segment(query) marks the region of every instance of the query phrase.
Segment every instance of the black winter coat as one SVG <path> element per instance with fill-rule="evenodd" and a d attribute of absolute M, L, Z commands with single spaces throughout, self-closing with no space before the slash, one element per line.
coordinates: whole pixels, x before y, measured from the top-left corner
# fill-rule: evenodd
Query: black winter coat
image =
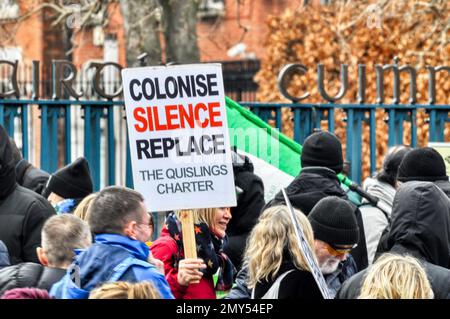
<path fill-rule="evenodd" d="M 334 272 L 330 274 L 323 275 L 328 287 L 331 294 L 335 295 L 345 281 L 355 275 L 356 271 L 356 265 L 351 255 L 350 254 L 345 261 L 340 263 L 338 269 Z M 235 284 L 228 295 L 224 299 L 251 299 L 251 290 L 247 287 L 248 273 L 248 267 L 243 266 L 237 275 L 235 282 Z"/>
<path fill-rule="evenodd" d="M 446 196 L 434 183 L 410 181 L 401 185 L 397 192 L 393 203 L 391 228 L 387 240 L 387 248 L 390 253 L 411 255 L 421 261 L 425 269 L 436 299 L 450 299 L 450 272 L 449 268 L 450 262 L 450 201 Z M 345 299 L 358 298 L 363 281 L 365 272 L 357 274 L 344 284 L 338 294 L 338 298 Z"/>
<path fill-rule="evenodd" d="M 356 263 L 358 270 L 362 270 L 368 266 L 368 260 L 364 229 L 363 223 L 360 210 L 349 200 L 345 192 L 341 187 L 335 172 L 327 168 L 321 167 L 307 167 L 302 169 L 301 173 L 296 177 L 286 189 L 286 193 L 294 208 L 301 210 L 307 216 L 317 202 L 328 196 L 336 196 L 347 200 L 355 209 L 355 214 L 360 232 L 358 245 L 351 253 Z M 281 191 L 268 203 L 265 208 L 281 204 L 285 204 L 284 197 Z"/>
<path fill-rule="evenodd" d="M 30 163 L 23 158 L 16 166 L 16 180 L 18 184 L 39 194 L 41 194 L 48 180 L 50 175 L 46 172 L 35 167 Z"/>
<path fill-rule="evenodd" d="M 255 291 L 255 299 L 260 299 L 271 287 L 277 278 L 285 272 L 295 268 L 295 270 L 288 274 L 281 281 L 279 289 L 278 299 L 301 299 L 320 300 L 324 298 L 312 274 L 308 271 L 296 269 L 292 263 L 293 262 L 285 261 L 282 264 L 276 276 L 271 281 L 265 281 L 256 284 Z"/>
<path fill-rule="evenodd" d="M 243 161 L 239 163 L 233 163 L 233 167 L 235 182 L 235 186 L 240 188 L 242 192 L 237 199 L 237 206 L 231 209 L 232 218 L 227 227 L 228 241 L 224 247 L 224 251 L 231 260 L 238 271 L 240 270 L 247 239 L 251 231 L 256 223 L 265 204 L 264 197 L 264 186 L 261 178 L 254 174 L 254 168 L 248 157 L 239 155 Z"/>
<path fill-rule="evenodd" d="M 25 288 L 27 287 L 43 289 L 49 291 L 54 283 L 58 282 L 65 274 L 66 270 L 64 269 L 45 267 L 40 264 L 34 263 L 22 263 L 16 265 L 4 268 L 0 270 L 0 295 L 2 295 L 5 291 L 16 288 Z"/>
<path fill-rule="evenodd" d="M 450 182 L 448 181 L 439 180 L 434 182 L 434 184 L 436 184 L 450 199 Z"/>
<path fill-rule="evenodd" d="M 449 289 L 450 285 L 450 270 L 434 265 L 423 260 L 420 261 L 425 270 L 434 294 L 434 299 L 450 299 L 450 293 Z M 371 268 L 362 271 L 352 277 L 343 284 L 336 297 L 336 299 L 358 299 L 367 271 Z M 409 254 L 408 250 L 403 248 L 405 254 Z M 395 250 L 390 252 L 395 253 Z M 400 251 L 396 252 L 400 254 Z"/>
<path fill-rule="evenodd" d="M 36 249 L 41 243 L 41 230 L 45 220 L 56 213 L 47 200 L 34 192 L 20 186 L 16 183 L 15 168 L 13 160 L 9 138 L 4 128 L 0 126 L 0 238 L 8 248 L 11 264 L 16 264 L 22 262 L 39 262 L 36 253 Z"/>
<path fill-rule="evenodd" d="M 3 242 L 1 240 L 0 243 L 0 269 L 2 268 L 10 265 L 9 256 L 9 254 L 7 248 Z"/>

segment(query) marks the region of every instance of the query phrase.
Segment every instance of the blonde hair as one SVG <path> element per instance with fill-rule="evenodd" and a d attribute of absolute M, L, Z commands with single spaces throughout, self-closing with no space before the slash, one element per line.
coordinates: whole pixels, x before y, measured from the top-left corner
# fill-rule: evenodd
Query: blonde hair
<path fill-rule="evenodd" d="M 88 222 L 89 212 L 90 214 L 89 209 L 90 205 L 95 198 L 97 194 L 93 193 L 84 198 L 78 205 L 75 210 L 73 214 L 81 219 Z"/>
<path fill-rule="evenodd" d="M 285 206 L 276 206 L 266 209 L 261 215 L 258 222 L 253 229 L 248 240 L 244 260 L 248 267 L 248 288 L 254 288 L 259 281 L 273 279 L 280 269 L 283 259 L 283 253 L 286 246 L 288 248 L 294 264 L 298 269 L 309 271 L 309 267 L 301 252 L 297 239 L 288 208 Z M 295 215 L 304 233 L 306 241 L 311 248 L 314 258 L 316 258 L 314 251 L 314 240 L 312 228 L 307 218 L 302 212 L 295 210 Z"/>
<path fill-rule="evenodd" d="M 124 282 L 118 281 L 119 282 L 106 283 L 95 289 L 90 292 L 89 299 L 161 299 L 160 294 L 150 281 L 146 281 L 135 283 Z"/>
<path fill-rule="evenodd" d="M 210 228 L 214 226 L 215 222 L 215 217 L 217 208 L 203 208 L 201 209 L 194 209 L 190 210 L 190 213 L 192 213 L 194 217 L 194 223 L 206 223 Z M 180 217 L 181 211 L 176 211 L 176 214 L 179 219 Z"/>
<path fill-rule="evenodd" d="M 434 295 L 429 281 L 423 268 L 415 258 L 408 256 L 401 256 L 387 253 L 381 256 L 369 269 L 362 286 L 359 299 L 432 299 Z"/>

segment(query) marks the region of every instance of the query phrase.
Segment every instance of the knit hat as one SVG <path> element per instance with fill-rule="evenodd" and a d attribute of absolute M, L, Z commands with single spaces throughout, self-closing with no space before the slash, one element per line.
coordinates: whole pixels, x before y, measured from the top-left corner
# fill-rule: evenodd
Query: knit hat
<path fill-rule="evenodd" d="M 302 167 L 317 166 L 326 167 L 332 169 L 337 173 L 341 172 L 343 168 L 342 147 L 341 143 L 335 135 L 326 131 L 321 131 L 312 134 L 305 140 L 302 148 L 301 159 L 301 163 Z"/>
<path fill-rule="evenodd" d="M 358 243 L 359 237 L 359 230 L 356 218 L 354 213 L 354 209 L 351 204 L 344 200 L 335 196 L 330 196 L 322 199 L 315 205 L 308 216 L 310 222 L 314 233 L 314 238 L 322 241 L 331 245 L 353 245 Z"/>
<path fill-rule="evenodd" d="M 446 174 L 446 169 L 444 160 L 438 152 L 432 148 L 428 147 L 415 149 L 406 154 L 399 167 L 397 179 L 402 182 L 413 181 L 428 181 L 433 182 L 439 180 L 444 180 L 448 181 L 449 177 Z"/>
<path fill-rule="evenodd" d="M 65 199 L 81 199 L 87 196 L 93 192 L 93 184 L 88 163 L 86 159 L 82 157 L 80 157 L 72 163 L 62 168 L 50 176 L 42 195 L 47 198 L 52 192 Z"/>

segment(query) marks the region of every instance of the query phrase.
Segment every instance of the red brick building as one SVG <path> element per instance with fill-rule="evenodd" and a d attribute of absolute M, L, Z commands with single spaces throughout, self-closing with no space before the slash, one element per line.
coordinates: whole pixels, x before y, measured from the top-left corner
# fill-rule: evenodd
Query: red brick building
<path fill-rule="evenodd" d="M 203 1 L 197 29 L 201 61 L 210 61 L 239 60 L 245 58 L 264 58 L 264 43 L 267 31 L 266 20 L 271 15 L 280 13 L 287 8 L 294 9 L 301 5 L 302 0 L 225 0 L 221 1 L 205 0 Z M 54 11 L 50 9 L 40 10 L 18 24 L 14 20 L 16 12 L 20 15 L 34 10 L 42 4 L 42 0 L 22 1 L 5 0 L 4 7 L 9 6 L 7 15 L 0 13 L 0 25 L 5 32 L 0 32 L 0 58 L 17 58 L 26 64 L 33 60 L 42 60 L 43 72 L 46 76 L 51 59 L 69 58 L 66 54 L 69 47 L 64 41 L 62 28 L 51 26 L 56 17 Z M 69 57 L 79 69 L 88 60 L 112 60 L 125 66 L 125 40 L 123 24 L 123 20 L 118 3 L 112 3 L 107 10 L 108 24 L 104 27 L 88 26 L 76 39 L 76 46 Z M 245 44 L 245 48 L 238 46 L 234 56 L 227 55 L 227 51 L 239 43 Z M 207 5 L 213 6 L 215 10 L 211 10 Z"/>
<path fill-rule="evenodd" d="M 58 16 L 52 8 L 42 8 L 44 0 L 0 0 L 0 60 L 19 60 L 19 72 L 18 76 L 21 95 L 30 98 L 31 63 L 34 59 L 40 61 L 40 80 L 45 84 L 41 90 L 41 97 L 50 97 L 51 61 L 55 59 L 71 60 L 76 66 L 79 76 L 86 80 L 86 67 L 89 61 L 110 61 L 125 66 L 126 62 L 124 22 L 118 2 L 113 2 L 106 10 L 108 24 L 104 26 L 93 24 L 89 25 L 75 37 L 75 46 L 68 42 L 67 28 L 52 25 Z M 256 61 L 265 57 L 264 43 L 268 33 L 267 20 L 270 15 L 277 15 L 287 9 L 296 10 L 305 0 L 201 0 L 197 27 L 198 43 L 201 61 Z M 32 128 L 29 138 L 33 149 L 30 153 L 32 162 L 39 166 L 40 142 L 40 113 L 35 105 L 30 110 L 30 124 Z M 73 133 L 72 153 L 80 155 L 82 148 L 82 133 Z M 8 68 L 0 65 L 0 91 L 9 86 Z M 258 64 L 254 63 L 253 70 L 246 75 L 244 81 L 252 82 L 252 76 Z M 228 82 L 236 86 L 238 90 L 242 89 L 242 84 L 233 78 Z M 251 100 L 247 97 L 239 94 L 231 97 L 240 100 Z M 79 109 L 71 118 L 81 118 L 82 114 Z M 69 16 L 64 19 L 66 24 L 76 17 Z M 73 128 L 73 132 L 83 132 L 78 126 Z M 239 67 L 233 71 L 241 76 Z M 118 162 L 125 162 L 124 155 Z M 77 81 L 78 85 L 84 81 Z M 124 135 L 124 126 L 121 134 Z M 27 18 L 21 19 L 25 14 Z M 124 139 L 118 139 L 122 143 Z"/>

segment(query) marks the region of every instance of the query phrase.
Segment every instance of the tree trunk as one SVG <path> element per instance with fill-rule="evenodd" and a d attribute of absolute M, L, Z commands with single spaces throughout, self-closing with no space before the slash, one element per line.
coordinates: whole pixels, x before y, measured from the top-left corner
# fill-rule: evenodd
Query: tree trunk
<path fill-rule="evenodd" d="M 196 29 L 197 23 L 197 13 L 199 4 L 199 0 L 161 0 L 160 2 L 163 8 L 163 22 L 166 45 L 166 62 L 186 63 L 199 62 L 199 51 L 197 41 L 197 33 Z"/>
<path fill-rule="evenodd" d="M 145 52 L 148 54 L 146 61 L 146 65 L 158 65 L 161 61 L 161 50 L 160 39 L 158 29 L 159 21 L 159 17 L 155 10 L 159 10 L 156 0 L 120 0 L 121 10 L 124 18 L 124 22 L 126 41 L 126 55 L 127 67 L 135 66 L 139 64 L 137 57 L 141 54 Z"/>

